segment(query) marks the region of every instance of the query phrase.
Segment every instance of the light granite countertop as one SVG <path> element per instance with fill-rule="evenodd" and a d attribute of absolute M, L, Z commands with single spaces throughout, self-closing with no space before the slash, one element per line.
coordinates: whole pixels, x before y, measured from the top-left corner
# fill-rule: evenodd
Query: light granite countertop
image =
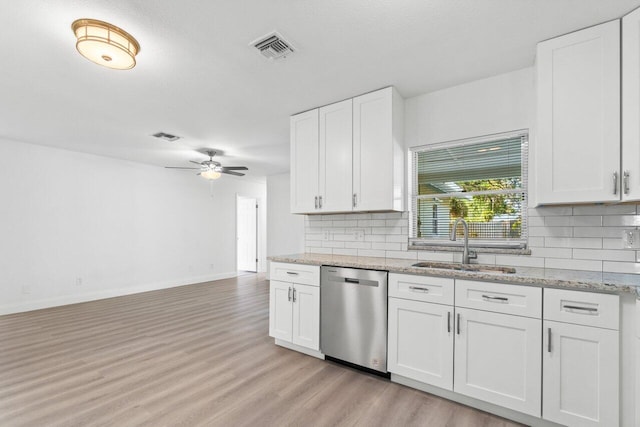
<path fill-rule="evenodd" d="M 466 271 L 437 268 L 412 267 L 418 261 L 405 259 L 372 257 L 365 257 L 306 253 L 268 257 L 270 261 L 314 265 L 325 265 L 376 270 L 385 270 L 391 272 L 454 278 L 476 280 L 502 282 L 553 288 L 572 289 L 596 292 L 619 293 L 634 293 L 640 300 L 640 275 L 591 271 L 586 271 L 524 267 L 515 267 L 515 273 L 509 273 L 486 271 Z"/>

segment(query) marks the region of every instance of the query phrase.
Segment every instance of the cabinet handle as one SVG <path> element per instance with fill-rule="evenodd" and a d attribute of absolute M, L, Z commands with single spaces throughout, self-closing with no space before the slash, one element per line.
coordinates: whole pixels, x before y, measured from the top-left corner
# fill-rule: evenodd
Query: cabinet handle
<path fill-rule="evenodd" d="M 319 196 L 319 208 L 322 209 L 322 205 L 323 197 L 321 196 Z"/>
<path fill-rule="evenodd" d="M 486 295 L 483 294 L 482 297 L 485 301 L 492 302 L 498 301 L 501 302 L 507 302 L 510 300 L 506 297 L 500 297 L 496 296 Z"/>
<path fill-rule="evenodd" d="M 451 312 L 447 312 L 447 332 L 450 333 L 451 331 Z"/>
<path fill-rule="evenodd" d="M 294 275 L 296 276 L 300 274 L 296 272 L 291 272 L 287 271 L 286 274 L 290 275 Z"/>
<path fill-rule="evenodd" d="M 296 290 L 297 289 L 293 288 L 293 301 L 295 304 L 296 300 Z"/>
<path fill-rule="evenodd" d="M 562 305 L 563 309 L 576 310 L 581 310 L 596 314 L 595 313 L 599 312 L 597 308 L 589 307 L 585 307 L 570 305 Z"/>
<path fill-rule="evenodd" d="M 354 193 L 352 199 L 352 204 L 354 208 L 357 206 L 357 195 L 358 194 Z"/>
<path fill-rule="evenodd" d="M 429 291 L 429 289 L 427 288 L 415 286 L 409 286 L 409 288 L 410 290 L 419 291 L 426 293 L 430 292 Z"/>
<path fill-rule="evenodd" d="M 318 196 L 315 196 L 315 209 L 318 209 Z"/>
<path fill-rule="evenodd" d="M 615 195 L 617 194 L 618 180 L 618 172 L 614 172 L 613 175 L 613 194 Z"/>
<path fill-rule="evenodd" d="M 292 289 L 293 288 L 289 287 L 288 292 L 288 301 L 291 301 L 292 298 L 291 293 L 292 295 Z"/>
<path fill-rule="evenodd" d="M 630 190 L 629 186 L 630 172 L 627 170 L 626 169 L 623 173 L 623 180 L 624 194 L 627 195 L 628 195 Z"/>
<path fill-rule="evenodd" d="M 457 315 L 457 324 L 456 326 L 457 330 L 457 334 L 460 335 L 460 326 L 461 316 L 459 312 Z"/>
<path fill-rule="evenodd" d="M 552 343 L 551 345 L 552 339 L 552 333 L 551 328 L 548 328 L 548 344 L 547 349 L 548 353 L 551 353 L 552 349 Z"/>

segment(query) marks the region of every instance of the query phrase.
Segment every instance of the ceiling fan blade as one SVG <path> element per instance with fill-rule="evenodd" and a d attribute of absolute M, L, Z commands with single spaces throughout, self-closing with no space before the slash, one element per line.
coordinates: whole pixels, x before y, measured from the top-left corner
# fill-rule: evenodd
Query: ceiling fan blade
<path fill-rule="evenodd" d="M 222 170 L 219 172 L 222 173 L 232 175 L 239 176 L 243 176 L 246 174 L 232 171 Z"/>
<path fill-rule="evenodd" d="M 233 170 L 248 170 L 248 168 L 244 166 L 232 166 L 228 167 L 222 167 L 221 169 L 226 171 Z"/>
<path fill-rule="evenodd" d="M 184 167 L 166 167 L 164 168 L 175 169 L 181 169 L 194 170 L 198 170 L 201 168 Z"/>
<path fill-rule="evenodd" d="M 201 162 L 194 161 L 190 160 L 189 162 L 199 165 L 201 165 Z"/>

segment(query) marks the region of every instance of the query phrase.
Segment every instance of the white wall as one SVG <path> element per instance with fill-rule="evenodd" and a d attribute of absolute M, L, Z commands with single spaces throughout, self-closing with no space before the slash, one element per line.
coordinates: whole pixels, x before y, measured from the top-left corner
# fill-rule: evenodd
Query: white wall
<path fill-rule="evenodd" d="M 0 205 L 0 314 L 82 301 L 228 277 L 236 275 L 235 226 L 235 194 L 254 196 L 265 201 L 266 184 L 224 177 L 211 184 L 191 174 L 142 164 L 0 139 L 0 193 L 3 199 Z M 262 245 L 266 243 L 263 228 Z M 261 216 L 266 223 L 266 210 Z"/>
<path fill-rule="evenodd" d="M 535 120 L 535 104 L 536 96 L 533 67 L 520 70 L 421 95 L 405 100 L 405 147 L 410 147 L 449 141 L 522 129 L 533 129 Z"/>
<path fill-rule="evenodd" d="M 300 253 L 304 252 L 305 217 L 302 215 L 294 215 L 290 213 L 290 173 L 268 176 L 267 179 L 267 193 L 268 199 L 267 216 L 268 220 L 267 229 L 268 242 L 267 247 L 267 256 Z"/>

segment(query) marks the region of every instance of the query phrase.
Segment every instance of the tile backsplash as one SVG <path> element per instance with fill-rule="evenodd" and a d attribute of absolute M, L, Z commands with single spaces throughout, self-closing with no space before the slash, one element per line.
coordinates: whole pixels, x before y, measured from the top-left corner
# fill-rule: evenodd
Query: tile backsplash
<path fill-rule="evenodd" d="M 640 204 L 590 205 L 529 208 L 528 213 L 530 255 L 515 255 L 480 253 L 477 262 L 483 264 L 491 264 L 630 273 L 640 273 L 640 250 L 623 249 L 622 230 L 640 228 Z M 305 252 L 441 261 L 460 261 L 461 254 L 457 252 L 407 250 L 409 227 L 409 213 L 366 213 L 305 216 Z"/>

